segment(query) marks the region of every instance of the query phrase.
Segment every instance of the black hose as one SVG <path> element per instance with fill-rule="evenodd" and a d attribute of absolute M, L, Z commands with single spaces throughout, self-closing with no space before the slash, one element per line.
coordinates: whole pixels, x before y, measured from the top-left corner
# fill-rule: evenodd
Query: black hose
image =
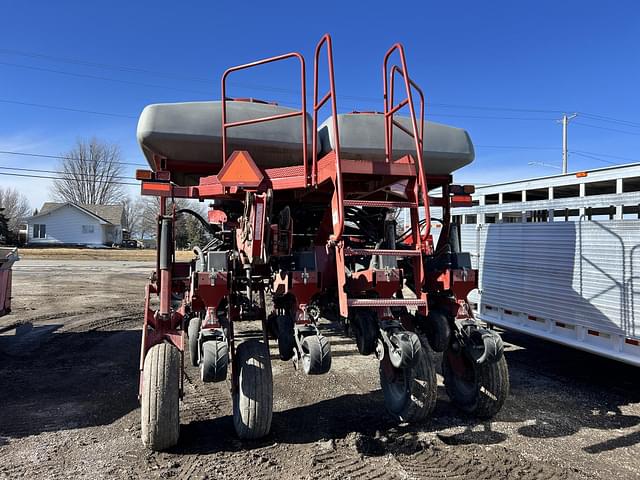
<path fill-rule="evenodd" d="M 177 211 L 176 214 L 185 213 L 189 214 L 196 218 L 203 226 L 208 233 L 212 234 L 216 233 L 215 227 L 207 221 L 200 215 L 194 211 L 190 209 L 185 208 Z"/>

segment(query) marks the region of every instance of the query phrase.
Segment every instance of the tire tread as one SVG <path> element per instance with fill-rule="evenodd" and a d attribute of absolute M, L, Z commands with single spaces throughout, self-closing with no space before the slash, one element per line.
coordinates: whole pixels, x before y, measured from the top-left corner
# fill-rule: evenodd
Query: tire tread
<path fill-rule="evenodd" d="M 304 338 L 303 343 L 308 349 L 308 356 L 310 364 L 308 374 L 313 375 L 317 375 L 326 373 L 330 370 L 332 361 L 331 354 L 331 347 L 327 338 L 321 335 L 311 335 Z"/>
<path fill-rule="evenodd" d="M 200 364 L 200 374 L 202 382 L 217 382 L 225 380 L 227 375 L 228 357 L 228 348 L 226 340 L 209 340 L 202 343 L 202 358 Z"/>
<path fill-rule="evenodd" d="M 392 411 L 387 404 L 387 410 L 397 421 L 413 423 L 419 422 L 424 420 L 432 413 L 435 408 L 437 397 L 437 379 L 435 366 L 431 359 L 430 350 L 426 344 L 422 343 L 420 351 L 414 365 L 406 368 L 410 370 L 410 382 L 408 394 L 409 396 L 402 409 L 396 411 Z M 384 391 L 387 380 L 381 364 L 380 369 L 380 380 Z"/>
<path fill-rule="evenodd" d="M 272 419 L 273 397 L 273 383 L 269 349 L 265 344 L 257 340 L 247 340 L 239 345 L 236 350 L 236 360 L 238 368 L 238 390 L 234 395 L 234 426 L 238 435 L 241 439 L 255 439 L 263 437 L 269 433 Z"/>
<path fill-rule="evenodd" d="M 508 368 L 505 357 L 501 356 L 499 360 L 492 362 L 484 362 L 480 364 L 473 364 L 477 381 L 473 398 L 462 399 L 459 392 L 455 391 L 455 384 L 454 373 L 448 365 L 446 353 L 443 357 L 443 373 L 446 392 L 453 403 L 464 412 L 475 416 L 481 419 L 489 419 L 495 416 L 501 409 L 508 395 L 510 386 Z"/>
<path fill-rule="evenodd" d="M 143 443 L 152 450 L 156 451 L 165 450 L 175 445 L 178 441 L 180 424 L 179 415 L 180 353 L 176 347 L 167 343 L 163 343 L 153 346 L 148 352 L 144 362 L 142 403 L 141 408 L 141 430 Z"/>

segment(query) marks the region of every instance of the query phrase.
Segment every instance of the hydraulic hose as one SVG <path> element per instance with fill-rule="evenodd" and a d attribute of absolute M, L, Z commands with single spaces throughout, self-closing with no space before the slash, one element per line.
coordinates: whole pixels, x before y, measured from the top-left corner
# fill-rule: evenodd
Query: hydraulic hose
<path fill-rule="evenodd" d="M 199 214 L 191 209 L 184 208 L 177 211 L 176 210 L 176 214 L 185 213 L 192 215 L 194 217 L 202 224 L 206 231 L 212 234 L 217 233 L 213 226 L 207 221 Z"/>

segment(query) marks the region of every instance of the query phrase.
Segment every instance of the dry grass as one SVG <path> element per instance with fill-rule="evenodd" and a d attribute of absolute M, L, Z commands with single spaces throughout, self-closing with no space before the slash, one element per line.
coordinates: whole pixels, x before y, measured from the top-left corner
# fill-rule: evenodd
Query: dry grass
<path fill-rule="evenodd" d="M 119 260 L 154 261 L 156 257 L 156 249 L 102 249 L 80 248 L 21 248 L 18 253 L 21 258 L 28 259 L 53 259 L 76 260 Z M 176 252 L 177 260 L 184 261 L 192 259 L 194 255 L 191 251 L 180 251 Z"/>

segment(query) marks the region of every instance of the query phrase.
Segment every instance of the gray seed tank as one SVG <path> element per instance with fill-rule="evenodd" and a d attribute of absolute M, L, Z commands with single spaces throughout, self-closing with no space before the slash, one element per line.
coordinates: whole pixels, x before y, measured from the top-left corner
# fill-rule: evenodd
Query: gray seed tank
<path fill-rule="evenodd" d="M 167 158 L 168 169 L 173 172 L 173 179 L 177 184 L 196 185 L 200 176 L 216 174 L 222 166 L 222 126 L 221 101 L 148 105 L 142 112 L 137 126 L 137 139 L 151 167 L 155 169 L 153 154 Z M 283 167 L 302 164 L 302 123 L 299 116 L 231 128 L 227 130 L 228 150 L 229 154 L 235 150 L 247 150 L 260 168 Z M 427 175 L 448 174 L 472 162 L 474 157 L 473 145 L 466 130 L 426 121 L 424 155 Z M 342 158 L 384 161 L 384 116 L 380 114 L 339 114 L 338 119 Z M 242 101 L 227 101 L 227 123 L 295 112 L 297 110 L 272 104 Z M 394 128 L 394 158 L 415 153 L 413 139 L 398 128 Z M 318 130 L 320 157 L 332 150 L 335 144 L 330 117 L 320 126 Z M 307 114 L 306 122 L 308 147 L 310 153 L 313 132 L 311 115 Z M 409 118 L 396 116 L 395 119 L 410 130 L 411 124 Z"/>

